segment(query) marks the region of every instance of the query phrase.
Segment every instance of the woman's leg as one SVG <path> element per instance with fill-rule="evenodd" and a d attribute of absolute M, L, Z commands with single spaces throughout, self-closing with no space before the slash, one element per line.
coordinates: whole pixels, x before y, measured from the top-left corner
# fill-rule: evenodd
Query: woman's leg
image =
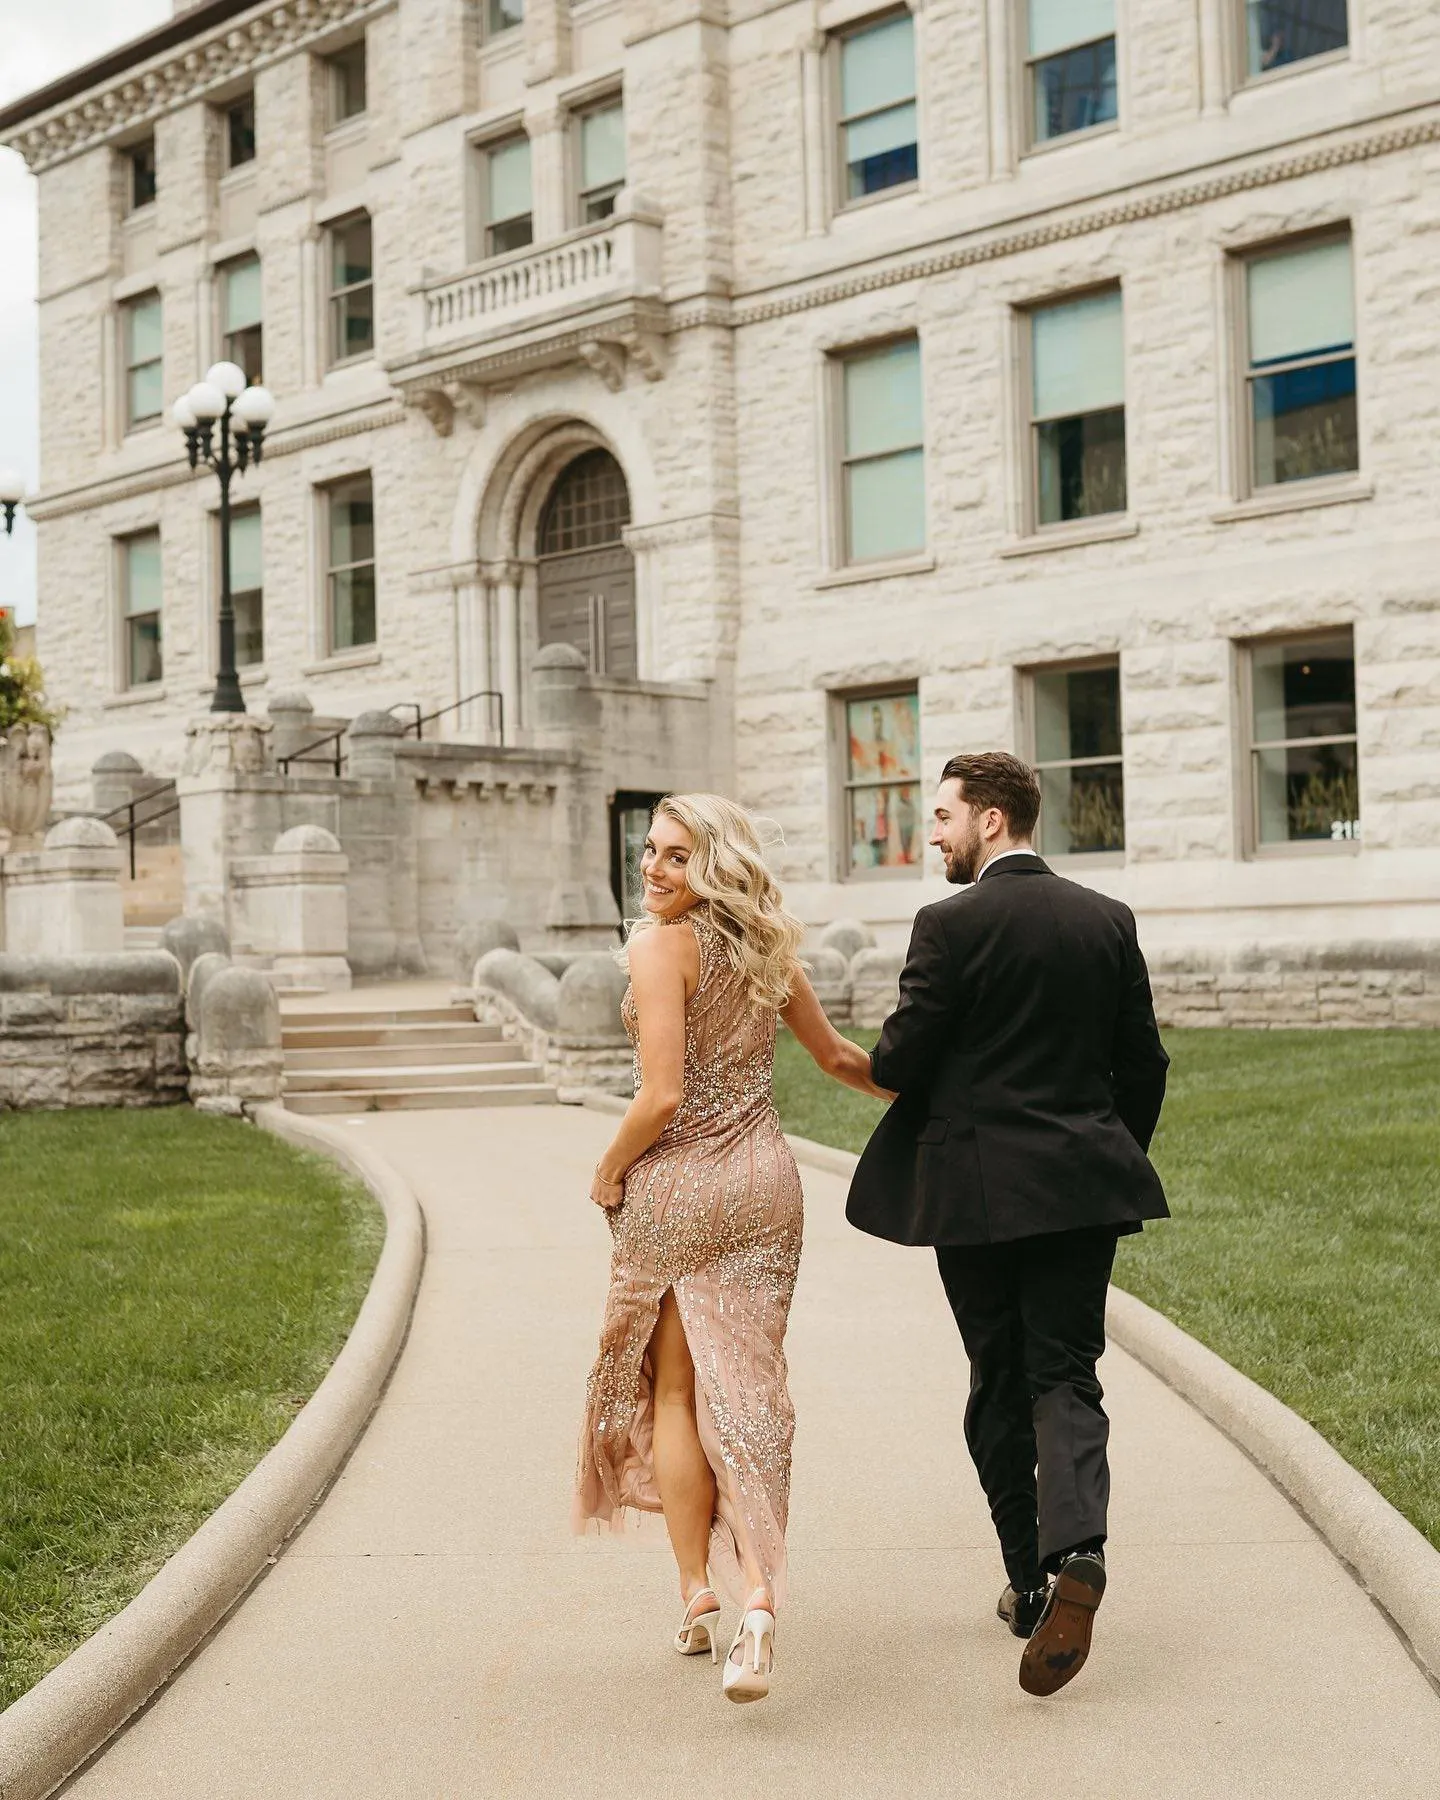
<path fill-rule="evenodd" d="M 666 1289 L 649 1346 L 654 1413 L 653 1440 L 654 1468 L 669 1536 L 679 1570 L 683 1601 L 708 1585 L 707 1556 L 716 1494 L 714 1476 L 700 1440 L 696 1419 L 696 1388 L 694 1367 L 673 1291 Z"/>

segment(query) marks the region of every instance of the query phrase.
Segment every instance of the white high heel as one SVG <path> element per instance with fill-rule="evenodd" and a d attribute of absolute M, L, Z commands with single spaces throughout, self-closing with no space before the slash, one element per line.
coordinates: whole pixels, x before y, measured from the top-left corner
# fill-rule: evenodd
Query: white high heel
<path fill-rule="evenodd" d="M 760 1700 L 768 1695 L 773 1670 L 775 1618 L 769 1608 L 753 1606 L 753 1602 L 764 1594 L 762 1589 L 752 1596 L 740 1623 L 723 1671 L 722 1690 L 726 1698 L 738 1703 Z M 743 1650 L 739 1663 L 733 1659 L 736 1648 Z"/>
<path fill-rule="evenodd" d="M 688 1656 L 702 1654 L 708 1649 L 713 1663 L 718 1662 L 718 1645 L 716 1635 L 720 1614 L 720 1608 L 712 1589 L 700 1590 L 692 1597 L 674 1641 L 675 1648 L 680 1654 Z M 697 1602 L 708 1600 L 710 1604 L 698 1612 L 694 1612 Z"/>

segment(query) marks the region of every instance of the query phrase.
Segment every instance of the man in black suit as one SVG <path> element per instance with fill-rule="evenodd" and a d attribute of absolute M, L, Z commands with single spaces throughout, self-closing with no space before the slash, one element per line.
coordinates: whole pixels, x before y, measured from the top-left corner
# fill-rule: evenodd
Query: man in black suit
<path fill-rule="evenodd" d="M 998 1612 L 1026 1643 L 1019 1680 L 1028 1693 L 1052 1694 L 1083 1667 L 1105 1579 L 1109 1428 L 1095 1365 L 1104 1348 L 1104 1307 L 1118 1237 L 1168 1213 L 1161 1184 L 1146 1155 L 1163 1100 L 1167 1068 L 1132 912 L 1112 899 L 1056 876 L 1032 849 L 1041 793 L 1035 772 L 1012 755 L 995 752 L 952 758 L 942 773 L 930 842 L 942 851 L 948 880 L 966 889 L 918 912 L 895 1009 L 871 1054 L 874 1081 L 899 1096 L 867 1145 L 853 1179 L 846 1216 L 863 1231 L 900 1243 L 931 1246 L 972 1367 L 965 1435 L 990 1506 L 1009 1578 Z"/>

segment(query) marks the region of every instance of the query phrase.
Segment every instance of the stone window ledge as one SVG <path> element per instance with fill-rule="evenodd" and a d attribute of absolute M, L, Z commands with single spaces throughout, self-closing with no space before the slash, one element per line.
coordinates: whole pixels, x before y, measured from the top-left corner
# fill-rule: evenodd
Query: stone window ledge
<path fill-rule="evenodd" d="M 264 665 L 247 665 L 237 670 L 238 681 L 242 688 L 262 685 L 268 678 L 268 672 Z M 204 697 L 213 694 L 216 683 L 216 677 L 198 685 L 196 691 L 199 696 Z"/>
<path fill-rule="evenodd" d="M 1247 851 L 1244 860 L 1253 863 L 1266 863 L 1295 859 L 1342 856 L 1358 857 L 1364 850 L 1363 839 L 1314 839 L 1282 844 L 1256 845 Z"/>
<path fill-rule="evenodd" d="M 827 573 L 816 578 L 812 584 L 814 589 L 821 590 L 880 580 L 898 576 L 931 572 L 936 568 L 936 561 L 932 554 L 917 557 L 852 565 Z"/>
<path fill-rule="evenodd" d="M 301 673 L 307 677 L 378 665 L 382 660 L 383 654 L 379 646 L 368 646 L 361 649 L 335 654 L 303 666 Z"/>
<path fill-rule="evenodd" d="M 102 708 L 106 711 L 163 701 L 167 698 L 167 691 L 164 682 L 141 687 L 112 695 L 102 702 Z"/>
<path fill-rule="evenodd" d="M 1212 510 L 1210 517 L 1214 523 L 1229 523 L 1320 507 L 1345 504 L 1368 500 L 1374 497 L 1374 482 L 1347 478 L 1341 483 L 1322 481 L 1296 483 L 1293 488 L 1267 492 Z"/>
<path fill-rule="evenodd" d="M 1012 558 L 1124 539 L 1137 535 L 1140 529 L 1139 521 L 1130 515 L 1110 516 L 1052 527 L 1043 527 L 1031 535 L 1003 545 L 997 553 L 1003 558 Z"/>

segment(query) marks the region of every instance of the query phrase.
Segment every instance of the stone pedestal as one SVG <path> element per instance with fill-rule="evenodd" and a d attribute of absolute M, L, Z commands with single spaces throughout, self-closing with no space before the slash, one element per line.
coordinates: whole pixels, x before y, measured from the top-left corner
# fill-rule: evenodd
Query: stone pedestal
<path fill-rule="evenodd" d="M 4 925 L 0 945 L 12 955 L 50 957 L 87 953 L 114 953 L 124 949 L 123 905 L 120 887 L 121 858 L 115 834 L 102 821 L 83 817 L 63 821 L 50 831 L 41 850 L 6 856 L 0 864 L 0 896 Z"/>
<path fill-rule="evenodd" d="M 280 835 L 270 855 L 238 858 L 231 863 L 233 951 L 235 962 L 265 970 L 277 988 L 335 990 L 350 988 L 347 882 L 349 864 L 335 836 L 317 826 L 299 826 Z"/>
<path fill-rule="evenodd" d="M 615 942 L 620 915 L 608 883 L 594 873 L 609 866 L 609 818 L 603 777 L 595 760 L 601 717 L 600 701 L 588 679 L 584 656 L 570 644 L 551 644 L 540 651 L 532 666 L 537 739 L 543 746 L 569 752 L 571 761 L 558 782 L 552 817 L 552 857 L 555 873 L 543 923 L 555 943 L 597 949 Z"/>
<path fill-rule="evenodd" d="M 53 788 L 50 733 L 41 725 L 16 724 L 0 735 L 0 853 L 34 849 L 49 817 Z"/>

